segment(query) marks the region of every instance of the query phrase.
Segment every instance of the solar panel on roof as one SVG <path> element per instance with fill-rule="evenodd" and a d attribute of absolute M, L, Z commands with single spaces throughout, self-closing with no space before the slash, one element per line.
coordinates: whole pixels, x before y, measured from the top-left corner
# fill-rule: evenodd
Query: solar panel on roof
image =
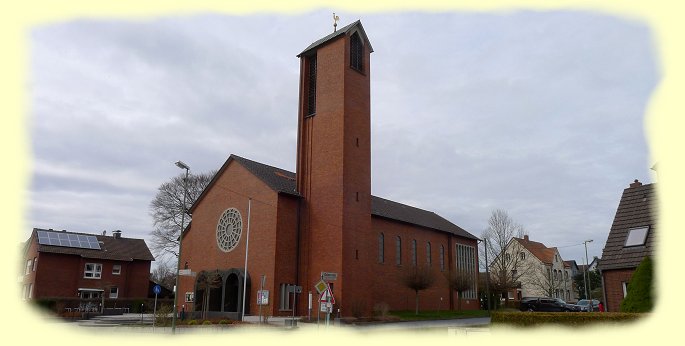
<path fill-rule="evenodd" d="M 44 245 L 59 246 L 77 248 L 92 249 L 101 250 L 100 246 L 96 237 L 89 235 L 81 235 L 61 232 L 43 231 L 37 231 L 39 244 Z"/>

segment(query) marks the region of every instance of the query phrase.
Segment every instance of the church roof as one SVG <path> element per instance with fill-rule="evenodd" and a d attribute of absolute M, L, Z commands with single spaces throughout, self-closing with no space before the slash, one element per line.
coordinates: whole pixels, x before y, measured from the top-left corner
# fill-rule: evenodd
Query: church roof
<path fill-rule="evenodd" d="M 371 211 L 372 215 L 389 219 L 396 221 L 404 222 L 454 234 L 465 238 L 478 239 L 478 238 L 456 225 L 438 215 L 433 212 L 421 209 L 375 196 L 371 196 Z"/>
<path fill-rule="evenodd" d="M 602 270 L 636 268 L 645 256 L 649 256 L 653 253 L 654 235 L 656 219 L 656 190 L 653 184 L 643 184 L 636 180 L 630 187 L 624 190 L 617 209 L 598 267 Z M 626 241 L 631 230 L 648 226 L 646 237 L 644 244 L 636 246 L 626 246 Z"/>
<path fill-rule="evenodd" d="M 424 227 L 453 234 L 459 236 L 472 239 L 478 239 L 478 238 L 456 225 L 438 215 L 433 212 L 421 209 L 375 196 L 371 196 L 371 214 L 374 216 Z M 196 204 L 210 188 L 218 177 L 225 169 L 229 163 L 234 161 L 240 164 L 277 193 L 281 193 L 298 197 L 302 196 L 296 191 L 296 174 L 292 172 L 254 161 L 232 154 L 197 200 Z M 191 210 L 194 210 L 195 204 Z"/>
<path fill-rule="evenodd" d="M 357 27 L 364 41 L 368 46 L 369 52 L 373 52 L 371 45 L 360 21 L 358 20 L 354 22 L 337 30 L 330 34 L 316 41 L 311 44 L 299 54 L 296 56 L 299 57 L 305 55 L 319 47 L 324 45 L 329 42 L 339 37 L 352 31 Z"/>

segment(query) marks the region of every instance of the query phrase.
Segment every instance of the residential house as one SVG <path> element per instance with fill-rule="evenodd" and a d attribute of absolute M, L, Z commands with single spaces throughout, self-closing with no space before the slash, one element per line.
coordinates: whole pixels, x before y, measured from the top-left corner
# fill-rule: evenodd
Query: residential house
<path fill-rule="evenodd" d="M 627 294 L 627 287 L 636 268 L 646 256 L 652 256 L 654 252 L 656 225 L 657 200 L 655 184 L 643 184 L 636 180 L 623 191 L 603 252 L 598 268 L 602 277 L 604 292 L 605 308 L 609 311 L 619 311 L 620 304 Z"/>
<path fill-rule="evenodd" d="M 515 288 L 508 292 L 508 299 L 519 300 L 524 297 L 539 296 L 560 298 L 570 302 L 577 301 L 577 296 L 573 287 L 573 277 L 574 263 L 563 260 L 556 247 L 548 247 L 542 243 L 529 240 L 528 234 L 521 238 L 513 237 L 507 245 L 503 253 L 497 256 L 490 265 L 490 272 L 493 277 L 507 275 L 514 283 Z"/>
<path fill-rule="evenodd" d="M 25 266 L 20 280 L 23 290 L 22 299 L 27 300 L 44 300 L 53 301 L 59 310 L 64 308 L 94 311 L 100 311 L 101 305 L 105 301 L 121 307 L 134 299 L 144 299 L 148 296 L 150 268 L 153 257 L 144 240 L 121 237 L 121 231 L 116 231 L 110 236 L 104 234 L 98 235 L 34 228 L 30 237 L 25 244 L 24 255 Z"/>

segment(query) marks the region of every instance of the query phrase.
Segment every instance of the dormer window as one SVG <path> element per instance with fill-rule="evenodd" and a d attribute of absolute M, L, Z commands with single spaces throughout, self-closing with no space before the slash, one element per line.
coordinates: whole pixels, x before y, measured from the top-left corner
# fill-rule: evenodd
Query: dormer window
<path fill-rule="evenodd" d="M 624 247 L 640 246 L 645 244 L 648 231 L 649 227 L 645 226 L 646 227 L 634 228 L 629 230 Z"/>
<path fill-rule="evenodd" d="M 350 42 L 350 67 L 359 71 L 363 72 L 364 67 L 363 66 L 363 44 L 359 34 L 355 32 L 351 37 Z"/>

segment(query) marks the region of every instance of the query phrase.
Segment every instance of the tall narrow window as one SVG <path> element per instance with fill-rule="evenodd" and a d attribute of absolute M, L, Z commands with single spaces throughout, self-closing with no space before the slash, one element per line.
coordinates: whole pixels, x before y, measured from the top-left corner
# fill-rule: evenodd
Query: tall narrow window
<path fill-rule="evenodd" d="M 363 71 L 363 44 L 361 39 L 358 33 L 354 33 L 351 37 L 350 42 L 350 66 L 354 69 L 361 71 Z"/>
<path fill-rule="evenodd" d="M 317 68 L 317 59 L 316 55 L 312 55 L 314 56 L 309 57 L 308 70 L 308 84 L 307 107 L 307 115 L 314 115 L 316 112 L 316 90 Z"/>
<path fill-rule="evenodd" d="M 384 263 L 384 234 L 382 233 L 380 233 L 378 239 L 378 262 L 380 263 Z"/>
<path fill-rule="evenodd" d="M 445 265 L 444 246 L 442 245 L 440 245 L 440 255 L 439 259 L 440 263 L 440 267 L 441 271 L 444 271 L 445 269 Z"/>
<path fill-rule="evenodd" d="M 430 242 L 427 242 L 426 245 L 426 261 L 427 265 L 431 265 L 432 260 L 431 255 L 431 246 Z"/>
<path fill-rule="evenodd" d="M 412 265 L 415 266 L 417 265 L 417 244 L 415 239 L 413 240 L 412 241 L 411 253 L 412 259 Z"/>
<path fill-rule="evenodd" d="M 279 310 L 284 311 L 291 311 L 292 309 L 291 303 L 290 300 L 290 293 L 294 290 L 290 287 L 294 285 L 292 285 L 284 283 L 280 284 L 280 291 Z"/>
<path fill-rule="evenodd" d="M 475 281 L 477 273 L 476 270 L 476 266 L 475 247 L 461 244 L 457 244 L 456 249 L 457 258 L 456 269 L 460 272 L 472 278 L 471 288 L 464 293 L 464 298 L 469 299 L 476 299 L 476 290 Z"/>
<path fill-rule="evenodd" d="M 398 235 L 396 238 L 396 263 L 397 265 L 401 265 L 401 239 Z"/>

